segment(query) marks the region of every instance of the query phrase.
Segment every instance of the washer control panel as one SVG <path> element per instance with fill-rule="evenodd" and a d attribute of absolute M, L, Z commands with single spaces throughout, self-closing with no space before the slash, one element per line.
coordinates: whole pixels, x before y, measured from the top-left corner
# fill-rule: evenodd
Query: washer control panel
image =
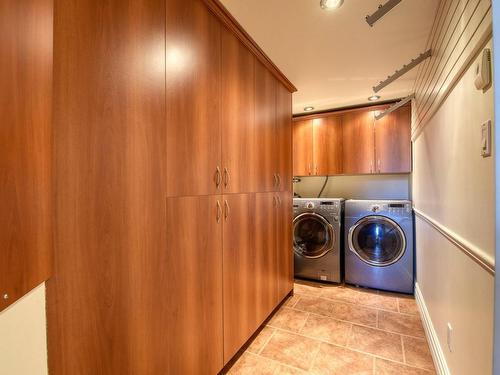
<path fill-rule="evenodd" d="M 372 213 L 387 212 L 391 214 L 398 215 L 406 215 L 410 213 L 412 209 L 410 204 L 408 203 L 390 203 L 386 204 L 374 204 L 370 206 L 368 210 L 372 212 Z"/>

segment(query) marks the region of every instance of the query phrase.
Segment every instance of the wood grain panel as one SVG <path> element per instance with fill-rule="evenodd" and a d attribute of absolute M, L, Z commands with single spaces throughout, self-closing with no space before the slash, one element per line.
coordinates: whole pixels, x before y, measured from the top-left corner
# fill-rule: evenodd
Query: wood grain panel
<path fill-rule="evenodd" d="M 156 328 L 165 335 L 166 346 L 153 348 L 156 352 L 168 358 L 167 369 L 153 374 L 217 374 L 223 366 L 223 286 L 222 215 L 217 222 L 218 208 L 217 201 L 222 204 L 222 196 L 200 196 L 192 197 L 168 198 L 167 203 L 167 237 L 169 248 L 167 260 L 163 270 L 167 284 L 165 289 L 157 289 L 157 297 L 168 302 L 166 320 L 159 322 L 165 325 Z M 242 227 L 236 227 L 239 235 Z"/>
<path fill-rule="evenodd" d="M 379 173 L 411 173 L 411 138 L 410 134 L 411 120 L 411 111 L 410 106 L 404 106 L 380 119 L 375 121 L 375 142 L 376 164 L 376 171 Z"/>
<path fill-rule="evenodd" d="M 168 0 L 166 12 L 166 32 L 168 36 L 166 47 L 166 107 L 167 139 L 167 163 L 169 174 L 167 182 L 167 196 L 214 194 L 220 192 L 221 186 L 217 187 L 217 167 L 221 168 L 221 137 L 220 118 L 221 59 L 220 40 L 221 26 L 215 16 L 209 12 L 202 0 L 191 1 Z"/>
<path fill-rule="evenodd" d="M 312 174 L 312 157 L 313 153 L 312 130 L 312 120 L 307 120 L 303 121 L 295 121 L 293 124 L 293 172 L 294 176 L 307 176 Z"/>
<path fill-rule="evenodd" d="M 252 335 L 260 324 L 258 320 L 257 307 L 257 300 L 259 292 L 256 281 L 256 274 L 258 258 L 255 243 L 255 194 L 231 194 L 224 196 L 223 245 L 223 260 L 224 320 L 224 362 L 227 363 L 241 347 Z"/>
<path fill-rule="evenodd" d="M 313 136 L 313 174 L 319 176 L 343 174 L 343 143 L 342 116 L 338 115 L 334 115 L 329 117 L 320 118 L 312 120 Z"/>
<path fill-rule="evenodd" d="M 292 182 L 293 174 L 293 169 L 292 165 L 293 161 L 292 156 L 292 95 L 282 84 L 277 84 L 276 99 L 276 133 L 278 145 L 277 162 L 278 181 L 279 185 L 277 190 L 293 192 Z"/>
<path fill-rule="evenodd" d="M 373 128 L 374 116 L 372 111 L 357 111 L 344 114 L 342 117 L 343 131 L 343 172 L 346 174 L 367 174 L 374 172 L 374 130 Z"/>
<path fill-rule="evenodd" d="M 278 200 L 276 220 L 277 219 L 276 227 L 277 229 L 277 243 L 276 247 L 277 251 L 278 279 L 278 301 L 280 301 L 286 297 L 293 289 L 294 274 L 293 257 L 292 231 L 293 211 L 293 193 L 284 191 L 277 194 Z"/>
<path fill-rule="evenodd" d="M 254 134 L 255 138 L 254 151 L 256 154 L 256 191 L 262 192 L 271 191 L 276 188 L 278 181 L 277 175 L 278 171 L 278 156 L 279 148 L 276 147 L 277 136 L 276 117 L 276 97 L 277 83 L 273 75 L 257 60 L 255 66 L 255 130 Z"/>
<path fill-rule="evenodd" d="M 257 189 L 257 175 L 258 161 L 255 146 L 255 95 L 254 68 L 255 58 L 245 47 L 230 31 L 223 29 L 222 34 L 222 102 L 224 106 L 222 113 L 222 154 L 223 166 L 228 172 L 225 177 L 224 192 L 229 193 L 252 192 Z"/>
<path fill-rule="evenodd" d="M 55 271 L 47 286 L 49 374 L 166 374 L 170 334 L 166 306 L 174 296 L 169 295 L 167 287 L 171 282 L 166 246 L 165 175 L 165 2 L 161 0 L 144 0 L 125 3 L 119 0 L 59 0 L 55 2 L 54 57 L 54 125 L 56 193 Z"/>
<path fill-rule="evenodd" d="M 255 199 L 255 234 L 256 264 L 254 281 L 257 285 L 258 294 L 257 307 L 257 314 L 259 325 L 264 321 L 277 305 L 279 301 L 278 294 L 279 279 L 278 274 L 278 252 L 276 247 L 277 237 L 276 219 L 277 211 L 276 207 L 277 203 L 276 197 L 276 193 L 257 193 Z"/>
<path fill-rule="evenodd" d="M 456 83 L 491 36 L 492 30 L 491 0 L 470 0 L 468 1 L 447 1 L 446 6 L 440 7 L 435 23 L 439 23 L 439 26 L 434 27 L 428 46 L 434 46 L 433 55 L 428 63 L 419 71 L 415 85 L 415 91 L 416 97 L 414 101 L 412 121 L 412 138 L 416 140 L 429 120 L 433 116 Z"/>
<path fill-rule="evenodd" d="M 52 170 L 51 166 L 52 148 L 52 60 L 53 0 L 6 0 L 0 2 L 0 113 L 2 118 L 0 128 L 0 195 L 1 199 L 0 222 L 0 311 L 4 309 L 35 287 L 49 278 L 52 272 Z"/>

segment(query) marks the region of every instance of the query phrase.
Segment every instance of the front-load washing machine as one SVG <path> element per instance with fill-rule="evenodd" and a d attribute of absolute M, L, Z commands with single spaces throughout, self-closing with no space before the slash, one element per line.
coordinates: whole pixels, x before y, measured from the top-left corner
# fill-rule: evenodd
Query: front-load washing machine
<path fill-rule="evenodd" d="M 294 236 L 293 240 L 295 277 L 340 283 L 342 279 L 341 272 L 341 258 L 343 238 L 342 226 L 344 199 L 308 198 L 295 198 L 293 201 L 294 213 L 293 230 Z"/>
<path fill-rule="evenodd" d="M 346 245 L 345 256 L 345 282 L 360 286 L 410 294 L 414 293 L 414 279 L 413 214 L 411 201 L 387 201 L 347 200 L 345 206 L 345 241 Z"/>

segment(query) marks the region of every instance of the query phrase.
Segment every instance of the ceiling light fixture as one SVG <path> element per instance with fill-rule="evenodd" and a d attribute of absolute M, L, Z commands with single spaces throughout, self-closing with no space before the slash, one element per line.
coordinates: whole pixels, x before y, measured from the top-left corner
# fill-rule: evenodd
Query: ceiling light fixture
<path fill-rule="evenodd" d="M 370 97 L 367 99 L 370 101 L 376 101 L 380 99 L 380 96 L 378 95 L 374 95 Z"/>
<path fill-rule="evenodd" d="M 306 106 L 305 108 L 304 106 L 304 111 L 309 112 L 309 111 L 313 111 L 314 109 L 314 107 L 310 106 Z"/>
<path fill-rule="evenodd" d="M 327 10 L 337 9 L 338 8 L 343 4 L 344 0 L 320 0 L 320 5 L 322 9 Z"/>

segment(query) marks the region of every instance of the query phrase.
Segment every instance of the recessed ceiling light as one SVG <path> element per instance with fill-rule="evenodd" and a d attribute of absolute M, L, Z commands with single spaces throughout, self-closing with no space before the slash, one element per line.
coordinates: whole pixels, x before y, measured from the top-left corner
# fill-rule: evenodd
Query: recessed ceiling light
<path fill-rule="evenodd" d="M 374 95 L 370 97 L 367 99 L 370 101 L 376 101 L 380 99 L 380 96 L 378 95 Z"/>
<path fill-rule="evenodd" d="M 344 0 L 320 0 L 320 5 L 322 9 L 327 10 L 336 9 L 338 8 L 343 4 Z"/>
<path fill-rule="evenodd" d="M 314 107 L 310 106 L 306 106 L 308 107 L 304 107 L 304 111 L 308 111 L 306 112 L 310 111 L 313 111 L 314 109 Z"/>

